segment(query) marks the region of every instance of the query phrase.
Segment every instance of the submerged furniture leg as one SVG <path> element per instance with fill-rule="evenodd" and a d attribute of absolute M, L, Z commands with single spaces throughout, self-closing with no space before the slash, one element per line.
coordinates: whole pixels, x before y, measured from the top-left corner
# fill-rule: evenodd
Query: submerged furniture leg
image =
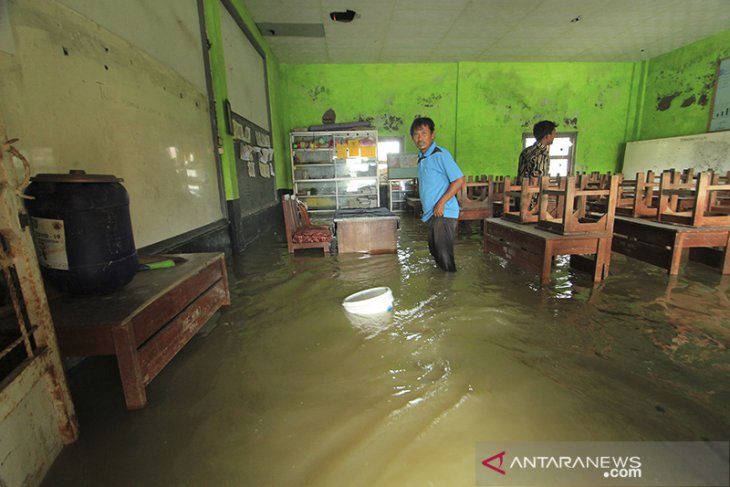
<path fill-rule="evenodd" d="M 597 244 L 597 248 L 595 260 L 594 283 L 598 283 L 608 276 L 610 262 L 611 242 L 611 238 L 599 238 Z"/>
<path fill-rule="evenodd" d="M 549 284 L 551 275 L 553 255 L 553 246 L 551 241 L 545 240 L 543 250 L 543 258 L 541 276 L 541 283 L 544 285 Z"/>
<path fill-rule="evenodd" d="M 672 249 L 670 266 L 669 271 L 669 275 L 678 275 L 680 268 L 682 260 L 683 252 L 683 248 L 684 234 L 678 232 L 675 237 Z"/>
<path fill-rule="evenodd" d="M 126 403 L 128 409 L 141 409 L 146 405 L 147 401 L 144 382 L 141 371 L 139 362 L 138 353 L 133 332 L 129 324 L 113 328 L 113 340 Z"/>

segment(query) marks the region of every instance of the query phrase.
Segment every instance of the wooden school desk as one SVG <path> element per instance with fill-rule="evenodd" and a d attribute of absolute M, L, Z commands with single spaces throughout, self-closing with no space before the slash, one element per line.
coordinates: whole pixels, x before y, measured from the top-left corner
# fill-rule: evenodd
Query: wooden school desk
<path fill-rule="evenodd" d="M 717 265 L 721 270 L 722 274 L 730 274 L 730 226 L 718 227 L 694 227 L 685 225 L 661 223 L 643 219 L 620 216 L 616 216 L 614 222 L 614 237 L 612 246 L 614 251 L 649 263 L 668 270 L 668 275 L 678 275 L 683 259 L 684 249 L 701 250 L 705 253 L 698 255 L 699 260 L 707 260 L 703 256 L 714 254 Z M 711 249 L 719 249 L 712 253 Z"/>
<path fill-rule="evenodd" d="M 571 255 L 571 265 L 577 264 L 582 268 L 586 267 L 583 259 L 577 259 L 572 256 L 585 255 L 595 255 L 594 260 L 590 263 L 593 273 L 593 282 L 598 283 L 608 275 L 611 256 L 611 235 L 606 233 L 563 235 L 540 229 L 533 225 L 522 224 L 498 218 L 485 219 L 484 238 L 484 250 L 504 258 L 521 267 L 539 274 L 542 284 L 549 284 L 553 259 L 557 255 Z"/>

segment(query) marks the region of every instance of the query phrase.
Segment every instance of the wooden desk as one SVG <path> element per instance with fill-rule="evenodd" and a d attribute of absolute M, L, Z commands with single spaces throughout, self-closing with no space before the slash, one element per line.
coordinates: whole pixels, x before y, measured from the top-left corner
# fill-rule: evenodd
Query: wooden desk
<path fill-rule="evenodd" d="M 395 253 L 397 249 L 397 230 L 400 218 L 385 208 L 376 208 L 374 209 L 347 209 L 337 210 L 334 216 L 334 221 L 336 229 L 338 252 L 343 253 L 358 252 L 381 253 Z"/>
<path fill-rule="evenodd" d="M 164 367 L 221 306 L 230 304 L 230 296 L 223 253 L 174 254 L 185 261 L 171 268 L 138 272 L 130 283 L 122 289 L 109 294 L 98 296 L 64 296 L 49 302 L 61 354 L 68 356 L 116 355 L 127 409 L 142 409 L 147 403 L 145 388 Z"/>
<path fill-rule="evenodd" d="M 593 272 L 593 280 L 596 284 L 608 275 L 611 255 L 611 234 L 592 234 L 562 235 L 540 229 L 533 225 L 521 224 L 498 218 L 492 218 L 485 221 L 484 240 L 484 250 L 507 259 L 517 265 L 540 275 L 542 284 L 549 284 L 553 258 L 557 255 L 571 255 L 571 264 L 585 271 L 588 266 Z M 586 260 L 572 256 L 594 255 L 595 259 L 586 267 Z"/>
<path fill-rule="evenodd" d="M 666 269 L 669 275 L 677 275 L 684 258 L 684 249 L 704 249 L 703 253 L 697 255 L 698 259 L 713 266 L 711 249 L 720 248 L 714 252 L 714 260 L 723 274 L 730 274 L 730 226 L 720 227 L 695 227 L 673 224 L 667 224 L 630 217 L 616 216 L 614 222 L 614 236 L 612 246 L 612 250 Z M 706 258 L 710 255 L 710 261 Z"/>

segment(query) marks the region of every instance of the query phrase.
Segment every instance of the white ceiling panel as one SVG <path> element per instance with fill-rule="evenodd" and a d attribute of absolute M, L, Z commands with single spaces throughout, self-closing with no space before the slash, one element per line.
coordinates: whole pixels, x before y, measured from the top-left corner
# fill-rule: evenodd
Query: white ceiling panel
<path fill-rule="evenodd" d="M 730 0 L 383 0 L 351 1 L 341 0 L 242 0 L 256 23 L 324 24 L 325 37 L 318 39 L 299 37 L 265 37 L 281 63 L 337 63 L 497 61 L 638 61 L 659 55 L 701 39 L 730 29 Z M 328 13 L 348 9 L 358 12 L 356 18 L 350 23 L 333 22 Z"/>

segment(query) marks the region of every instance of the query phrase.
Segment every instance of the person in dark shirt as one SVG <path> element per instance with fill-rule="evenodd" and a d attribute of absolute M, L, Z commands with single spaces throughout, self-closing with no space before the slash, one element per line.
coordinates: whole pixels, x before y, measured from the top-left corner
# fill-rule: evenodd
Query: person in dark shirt
<path fill-rule="evenodd" d="M 519 157 L 517 176 L 519 185 L 523 178 L 540 177 L 544 175 L 548 175 L 549 167 L 549 149 L 556 135 L 556 130 L 557 124 L 551 121 L 544 120 L 535 124 L 533 128 L 533 134 L 536 140 L 535 144 L 524 149 L 521 153 Z"/>

